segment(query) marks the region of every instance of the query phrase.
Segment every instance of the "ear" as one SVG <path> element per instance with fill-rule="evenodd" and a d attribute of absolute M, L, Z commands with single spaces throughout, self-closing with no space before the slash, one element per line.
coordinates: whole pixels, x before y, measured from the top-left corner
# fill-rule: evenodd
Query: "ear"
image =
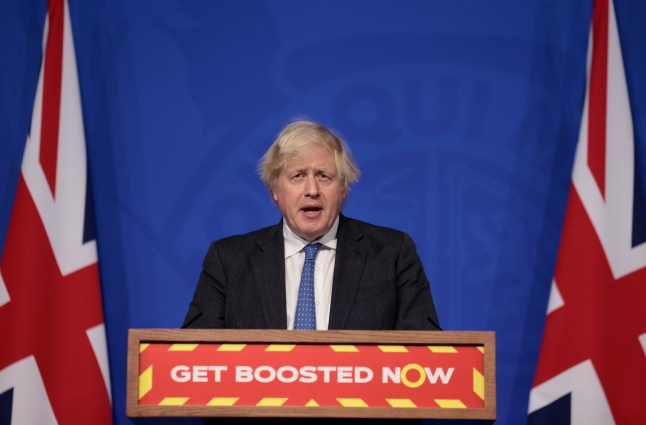
<path fill-rule="evenodd" d="M 275 201 L 273 202 L 277 202 L 278 198 L 276 193 L 275 190 L 274 190 L 271 191 L 272 197 L 272 199 Z"/>

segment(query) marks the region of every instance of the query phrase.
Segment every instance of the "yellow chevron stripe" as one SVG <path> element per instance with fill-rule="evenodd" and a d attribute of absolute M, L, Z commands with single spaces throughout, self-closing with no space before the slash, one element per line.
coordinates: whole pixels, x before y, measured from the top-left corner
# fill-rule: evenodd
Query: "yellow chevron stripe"
<path fill-rule="evenodd" d="M 151 364 L 144 372 L 139 375 L 139 399 L 143 398 L 152 388 L 153 384 L 152 381 L 152 377 L 153 367 Z"/>
<path fill-rule="evenodd" d="M 337 401 L 344 407 L 368 407 L 368 405 L 360 398 L 337 398 Z"/>
<path fill-rule="evenodd" d="M 233 406 L 239 399 L 240 398 L 234 397 L 215 397 L 210 400 L 207 404 L 209 406 Z"/>
<path fill-rule="evenodd" d="M 483 346 L 479 346 L 476 348 L 484 354 L 485 352 L 485 347 Z"/>
<path fill-rule="evenodd" d="M 434 353 L 457 353 L 457 350 L 452 346 L 428 346 L 429 350 Z"/>
<path fill-rule="evenodd" d="M 359 352 L 359 350 L 356 346 L 352 345 L 330 345 L 330 347 L 333 351 L 338 352 Z"/>
<path fill-rule="evenodd" d="M 395 345 L 378 345 L 379 349 L 383 352 L 395 353 L 399 353 L 408 352 L 407 348 L 405 346 Z"/>
<path fill-rule="evenodd" d="M 281 406 L 289 399 L 287 398 L 263 398 L 257 404 L 257 406 Z"/>
<path fill-rule="evenodd" d="M 217 351 L 242 351 L 246 346 L 246 344 L 222 344 L 218 347 Z"/>
<path fill-rule="evenodd" d="M 189 399 L 189 397 L 165 397 L 159 404 L 159 405 L 164 406 L 175 406 L 184 405 Z"/>
<path fill-rule="evenodd" d="M 191 351 L 195 350 L 198 346 L 200 344 L 192 344 L 179 343 L 175 344 L 172 344 L 168 351 Z"/>
<path fill-rule="evenodd" d="M 455 399 L 435 399 L 434 401 L 442 408 L 466 408 L 466 406 L 461 400 Z"/>
<path fill-rule="evenodd" d="M 265 351 L 270 352 L 288 352 L 292 351 L 295 347 L 295 344 L 270 344 L 265 350 Z"/>
<path fill-rule="evenodd" d="M 475 368 L 473 368 L 473 391 L 483 400 L 485 399 L 484 392 L 484 376 Z"/>
<path fill-rule="evenodd" d="M 150 345 L 150 343 L 140 343 L 140 347 L 139 348 L 141 354 L 144 350 L 146 350 Z"/>
<path fill-rule="evenodd" d="M 386 399 L 386 400 L 392 407 L 399 408 L 413 408 L 417 407 L 415 403 L 412 400 L 408 399 Z"/>
<path fill-rule="evenodd" d="M 305 406 L 310 407 L 314 406 L 315 407 L 320 405 L 313 399 L 312 399 L 307 403 L 306 402 Z"/>

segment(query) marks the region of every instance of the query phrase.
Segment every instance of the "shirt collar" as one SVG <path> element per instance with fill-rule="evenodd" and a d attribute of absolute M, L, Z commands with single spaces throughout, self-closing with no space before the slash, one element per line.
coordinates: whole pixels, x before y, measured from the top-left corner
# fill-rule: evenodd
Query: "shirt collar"
<path fill-rule="evenodd" d="M 296 235 L 293 231 L 287 224 L 286 220 L 283 220 L 283 232 L 285 251 L 285 257 L 286 259 L 301 251 L 310 242 Z M 339 224 L 339 218 L 338 215 L 331 229 L 327 233 L 317 240 L 312 242 L 322 243 L 321 244 L 330 249 L 336 250 L 337 242 L 336 236 Z"/>

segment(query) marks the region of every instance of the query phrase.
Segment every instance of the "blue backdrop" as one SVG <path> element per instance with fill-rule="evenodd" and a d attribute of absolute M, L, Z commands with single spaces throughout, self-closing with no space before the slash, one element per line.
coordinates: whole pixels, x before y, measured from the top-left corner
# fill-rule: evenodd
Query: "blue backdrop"
<path fill-rule="evenodd" d="M 316 1 L 190 1 L 70 0 L 80 78 L 93 192 L 116 424 L 125 424 L 126 337 L 128 328 L 180 327 L 196 283 L 203 256 L 211 240 L 277 223 L 279 215 L 255 172 L 257 161 L 284 124 L 294 117 L 307 116 L 336 129 L 348 142 L 363 173 L 344 209 L 346 215 L 408 231 L 416 241 L 428 275 L 442 325 L 447 330 L 495 330 L 497 338 L 498 425 L 525 422 L 528 393 L 537 356 L 565 206 L 584 93 L 586 51 L 593 0 L 455 1 L 430 0 Z M 4 242 L 30 119 L 40 63 L 46 1 L 1 0 L 0 15 L 0 247 Z M 644 1 L 616 0 L 617 11 L 638 137 L 646 134 L 646 66 Z M 638 149 L 643 160 L 646 142 L 640 137 Z"/>

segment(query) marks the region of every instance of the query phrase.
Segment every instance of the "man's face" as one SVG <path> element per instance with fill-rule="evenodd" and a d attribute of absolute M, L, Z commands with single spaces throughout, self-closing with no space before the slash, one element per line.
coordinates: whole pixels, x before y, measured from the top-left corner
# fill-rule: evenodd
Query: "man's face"
<path fill-rule="evenodd" d="M 347 196 L 347 192 L 340 181 L 332 151 L 323 145 L 314 143 L 306 152 L 288 163 L 279 176 L 277 187 L 272 193 L 273 198 L 290 228 L 299 236 L 309 241 L 318 239 L 330 230 L 336 219 Z"/>

